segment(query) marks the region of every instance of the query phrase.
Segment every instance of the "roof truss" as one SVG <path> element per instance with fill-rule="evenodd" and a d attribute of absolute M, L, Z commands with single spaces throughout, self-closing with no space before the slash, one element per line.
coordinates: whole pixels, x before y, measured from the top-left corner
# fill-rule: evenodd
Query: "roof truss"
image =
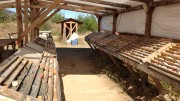
<path fill-rule="evenodd" d="M 109 14 L 120 13 L 142 9 L 142 7 L 131 7 L 131 6 L 126 4 L 116 3 L 112 1 L 96 0 L 78 0 L 83 2 L 79 2 L 68 0 L 63 0 L 59 5 L 57 8 L 53 8 L 56 9 L 63 9 L 75 11 L 81 12 L 81 11 L 85 13 L 105 15 Z M 154 0 L 129 0 L 131 1 L 147 3 L 152 3 L 152 6 L 157 7 L 155 6 L 160 6 L 172 4 L 180 3 L 180 0 L 162 0 L 154 2 L 152 1 Z M 35 4 L 34 4 L 29 5 L 28 3 L 28 8 L 41 8 L 45 9 L 51 6 L 51 4 L 54 4 L 55 2 L 55 0 L 34 0 L 35 2 Z M 16 6 L 15 0 L 1 0 L 0 3 L 0 10 L 7 8 L 15 8 Z M 22 7 L 24 8 L 24 0 L 21 0 Z M 106 6 L 101 6 L 93 5 L 91 4 L 97 4 L 104 5 Z M 90 4 L 87 3 L 89 2 Z"/>

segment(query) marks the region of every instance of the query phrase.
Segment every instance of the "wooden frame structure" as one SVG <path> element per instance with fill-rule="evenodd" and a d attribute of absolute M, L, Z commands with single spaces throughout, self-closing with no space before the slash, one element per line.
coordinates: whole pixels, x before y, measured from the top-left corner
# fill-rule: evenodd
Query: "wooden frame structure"
<path fill-rule="evenodd" d="M 77 2 L 72 1 L 74 0 L 1 0 L 0 3 L 0 9 L 12 8 L 16 8 L 17 16 L 17 28 L 17 32 L 19 36 L 18 40 L 19 42 L 19 47 L 24 46 L 22 45 L 27 43 L 29 38 L 28 37 L 29 35 L 31 40 L 37 36 L 38 34 L 39 27 L 48 20 L 60 10 L 63 9 L 92 14 L 96 15 L 99 19 L 103 16 L 108 15 L 114 15 L 113 20 L 113 28 L 112 34 L 116 31 L 115 25 L 116 27 L 116 19 L 118 14 L 136 10 L 143 9 L 142 5 L 133 6 L 126 4 L 121 3 L 117 3 L 110 1 L 104 1 L 98 0 L 100 1 L 94 0 L 80 0 Z M 148 5 L 148 10 L 146 22 L 146 36 L 150 36 L 151 25 L 151 21 L 153 10 L 158 6 L 168 5 L 178 3 L 180 3 L 180 1 L 178 0 L 170 0 L 172 1 L 167 0 L 163 0 L 154 2 L 153 0 L 129 0 L 135 2 L 140 2 Z M 28 20 L 32 23 L 28 25 Z M 23 39 L 24 41 L 24 43 L 23 44 Z"/>
<path fill-rule="evenodd" d="M 113 29 L 111 34 L 114 34 L 116 30 L 116 24 L 117 16 L 118 14 L 143 9 L 142 5 L 146 4 L 147 6 L 146 22 L 145 31 L 145 35 L 148 37 L 152 36 L 151 35 L 151 28 L 152 16 L 153 12 L 156 7 L 161 6 L 180 3 L 180 0 L 160 0 L 156 1 L 152 0 L 128 0 L 130 1 L 137 2 L 141 3 L 139 5 L 133 6 L 123 3 L 116 3 L 111 0 L 107 1 L 103 0 L 78 0 L 78 2 L 74 2 L 73 0 L 1 0 L 0 3 L 0 9 L 2 10 L 8 8 L 16 8 L 17 18 L 17 27 L 18 39 L 19 47 L 21 47 L 25 44 L 29 42 L 29 38 L 32 41 L 38 34 L 39 27 L 48 20 L 60 10 L 63 9 L 92 14 L 96 15 L 98 19 L 98 31 L 101 31 L 101 20 L 103 16 L 109 15 L 113 15 Z M 147 68 L 144 67 L 147 67 L 141 64 L 137 64 L 138 63 L 130 61 L 135 57 L 123 58 L 124 54 L 128 55 L 125 53 L 118 58 L 124 60 L 124 62 L 131 66 L 132 68 L 127 68 L 131 71 L 133 69 L 132 64 L 136 64 L 137 67 L 139 69 L 161 80 L 169 81 L 170 82 L 174 82 L 174 81 L 170 79 L 166 79 L 163 75 L 161 75 L 157 72 L 153 72 L 154 67 L 158 67 L 157 65 L 153 65 L 151 69 Z M 94 46 L 89 43 L 91 47 L 94 51 L 98 53 L 95 48 L 102 48 L 96 45 Z M 159 63 L 160 59 L 153 60 L 152 57 L 147 57 L 151 59 L 149 60 L 155 61 L 152 63 Z M 158 80 L 154 79 L 155 83 L 160 87 L 159 84 L 160 84 Z M 174 55 L 171 55 L 171 57 L 180 59 L 179 58 L 179 54 L 178 56 Z M 166 55 L 170 55 L 168 50 L 165 50 L 168 51 L 162 54 Z M 144 62 L 148 60 L 145 59 L 140 62 Z M 116 56 L 116 55 L 108 53 L 112 56 Z M 114 40 L 108 40 L 111 41 L 116 40 L 116 38 L 112 39 Z M 102 44 L 101 45 L 105 44 L 108 39 Z M 169 48 L 168 44 L 165 49 Z M 150 62 L 148 62 L 148 64 L 153 64 Z M 179 82 L 175 84 L 180 85 Z M 28 22 L 32 22 L 29 25 Z M 155 51 L 154 55 L 157 55 Z M 179 47 L 179 44 L 176 46 Z M 113 59 L 113 57 L 110 58 Z M 102 37 L 97 37 L 100 38 Z M 169 51 L 172 52 L 174 51 Z"/>
<path fill-rule="evenodd" d="M 76 33 L 78 33 L 78 26 L 79 24 L 83 24 L 84 23 L 71 18 L 61 21 L 57 22 L 58 25 L 60 22 L 61 26 L 61 33 L 60 33 L 62 40 L 68 40 L 71 35 L 75 32 Z"/>

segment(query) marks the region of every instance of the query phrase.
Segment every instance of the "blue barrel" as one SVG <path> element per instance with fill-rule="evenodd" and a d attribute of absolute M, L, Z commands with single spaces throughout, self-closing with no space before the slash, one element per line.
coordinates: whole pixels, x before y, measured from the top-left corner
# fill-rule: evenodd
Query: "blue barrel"
<path fill-rule="evenodd" d="M 78 39 L 74 39 L 76 40 L 71 40 L 71 45 L 78 45 Z"/>

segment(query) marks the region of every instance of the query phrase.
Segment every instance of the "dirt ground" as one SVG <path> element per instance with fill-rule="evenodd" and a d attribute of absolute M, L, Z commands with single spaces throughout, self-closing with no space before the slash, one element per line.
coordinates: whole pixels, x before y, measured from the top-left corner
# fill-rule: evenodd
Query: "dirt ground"
<path fill-rule="evenodd" d="M 63 92 L 63 97 L 64 101 L 132 101 L 131 97 L 130 97 L 125 93 L 123 91 L 117 84 L 110 79 L 104 74 L 101 74 L 101 72 L 91 60 L 92 60 L 93 56 L 93 51 L 89 48 L 87 44 L 77 46 L 65 45 L 61 45 L 58 43 L 56 43 L 57 50 L 58 56 L 58 60 L 59 62 L 62 81 L 61 84 Z"/>

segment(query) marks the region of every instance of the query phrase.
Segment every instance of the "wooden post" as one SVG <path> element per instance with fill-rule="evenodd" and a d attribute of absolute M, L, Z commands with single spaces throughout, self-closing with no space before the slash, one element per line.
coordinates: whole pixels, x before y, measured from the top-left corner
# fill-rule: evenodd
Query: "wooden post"
<path fill-rule="evenodd" d="M 148 12 L 147 10 L 146 16 L 146 20 L 145 33 L 146 37 L 150 37 L 151 35 L 151 30 L 152 18 L 153 12 L 155 9 L 156 8 L 151 5 L 154 3 L 150 2 L 152 3 L 148 3 L 147 6 Z"/>
<path fill-rule="evenodd" d="M 73 34 L 72 31 L 73 27 L 72 29 L 72 22 L 70 22 L 70 27 L 69 34 L 70 32 L 69 37 Z"/>
<path fill-rule="evenodd" d="M 22 14 L 21 1 L 20 0 L 16 0 L 16 7 L 17 21 L 17 28 L 18 38 L 23 31 L 23 27 L 22 18 Z M 23 40 L 22 42 L 23 38 L 21 41 L 18 41 L 18 46 L 20 49 L 23 45 Z"/>
<path fill-rule="evenodd" d="M 78 23 L 76 23 L 76 33 L 78 33 Z"/>
<path fill-rule="evenodd" d="M 61 40 L 63 40 L 63 35 L 64 31 L 63 27 L 64 29 L 64 23 L 61 23 L 61 35 L 60 33 L 61 37 Z"/>
<path fill-rule="evenodd" d="M 25 5 L 24 3 L 25 6 L 24 11 L 24 19 L 25 27 L 24 27 L 26 31 L 28 27 L 28 6 L 27 8 L 28 4 L 28 0 L 26 0 L 24 1 Z M 25 44 L 29 43 L 28 42 L 28 34 L 26 34 L 25 37 Z"/>
<path fill-rule="evenodd" d="M 24 31 L 18 39 L 18 40 L 22 40 L 24 38 L 25 34 L 29 33 L 29 31 L 30 31 L 34 28 L 40 23 L 41 23 L 44 18 L 46 18 L 47 15 L 55 8 L 59 6 L 59 4 L 64 0 L 57 0 L 55 3 L 51 4 L 51 5 L 47 10 L 43 12 L 44 13 L 40 15 L 42 16 L 40 16 L 29 26 L 27 30 Z"/>
<path fill-rule="evenodd" d="M 112 34 L 115 34 L 116 30 L 117 17 L 118 15 L 116 11 L 113 16 L 113 23 L 112 30 Z"/>
<path fill-rule="evenodd" d="M 98 32 L 102 31 L 101 30 L 101 22 L 102 16 L 98 16 Z"/>
<path fill-rule="evenodd" d="M 65 41 L 66 37 L 66 23 L 63 23 L 63 31 L 62 35 L 63 33 L 62 39 L 62 43 Z"/>

